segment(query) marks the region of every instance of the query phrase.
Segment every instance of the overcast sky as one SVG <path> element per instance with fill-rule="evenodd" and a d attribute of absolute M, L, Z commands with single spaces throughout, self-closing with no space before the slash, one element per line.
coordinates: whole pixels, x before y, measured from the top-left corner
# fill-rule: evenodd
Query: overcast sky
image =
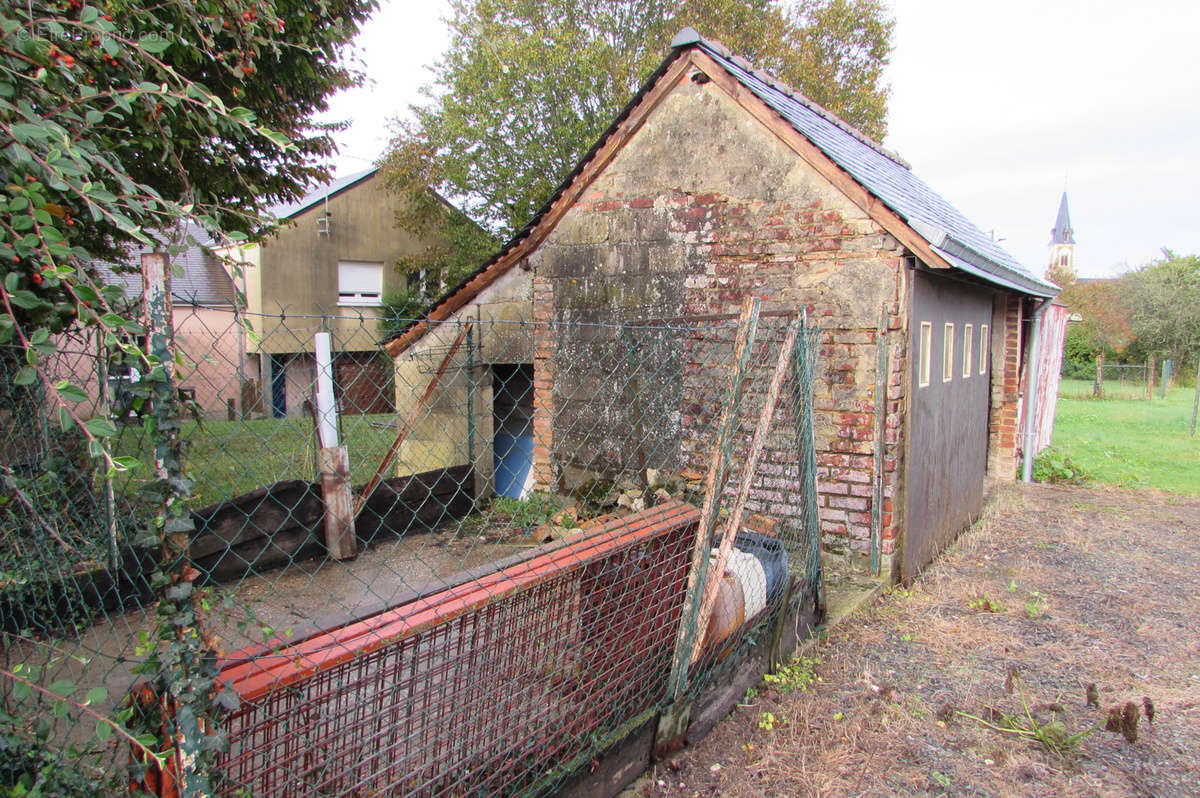
<path fill-rule="evenodd" d="M 1200 2 L 1145 0 L 1136 3 L 1011 0 L 1001 3 L 972 0 L 893 0 L 897 29 L 888 80 L 892 87 L 886 144 L 908 159 L 916 173 L 986 231 L 992 230 L 1018 259 L 1039 275 L 1045 271 L 1049 236 L 1063 188 L 1068 188 L 1081 276 L 1115 274 L 1155 257 L 1163 246 L 1182 252 L 1200 252 L 1200 67 L 1196 62 L 1194 38 L 1200 27 Z M 404 113 L 430 75 L 424 67 L 437 59 L 449 40 L 443 22 L 445 2 L 388 0 L 359 36 L 356 49 L 374 85 L 336 97 L 330 117 L 353 123 L 340 137 L 339 175 L 367 168 L 387 145 L 388 120 Z"/>

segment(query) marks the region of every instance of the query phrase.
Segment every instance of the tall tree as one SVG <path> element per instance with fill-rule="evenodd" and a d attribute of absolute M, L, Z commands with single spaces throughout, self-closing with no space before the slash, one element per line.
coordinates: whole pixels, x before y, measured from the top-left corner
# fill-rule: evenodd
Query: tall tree
<path fill-rule="evenodd" d="M 157 621 L 139 668 L 173 712 L 147 722 L 161 739 L 142 752 L 177 747 L 175 775 L 185 796 L 213 794 L 207 772 L 220 745 L 214 644 L 204 635 L 179 536 L 191 527 L 175 436 L 177 392 L 173 390 L 163 336 L 147 336 L 138 319 L 122 314 L 120 288 L 98 285 L 88 267 L 96 259 L 193 221 L 215 236 L 246 236 L 262 228 L 256 212 L 268 202 L 296 197 L 309 179 L 326 175 L 319 162 L 332 148 L 328 132 L 311 124 L 332 91 L 357 81 L 338 54 L 374 5 L 374 0 L 185 0 L 11 0 L 0 7 L 0 369 L 7 389 L 0 394 L 7 444 L 0 466 L 5 529 L 49 513 L 71 513 L 56 501 L 38 506 L 24 497 L 31 485 L 51 481 L 74 464 L 23 461 L 21 472 L 7 466 L 20 428 L 67 436 L 109 473 L 139 466 L 139 458 L 114 452 L 115 425 L 103 412 L 88 418 L 85 391 L 44 366 L 58 354 L 59 331 L 70 325 L 87 326 L 142 373 L 138 398 L 150 403 L 144 427 L 169 478 L 146 481 L 144 495 L 154 497 L 154 512 L 147 514 L 164 550 L 164 568 L 151 580 L 158 590 Z M 43 768 L 5 773 L 21 794 L 63 794 L 58 777 L 74 776 L 82 758 L 46 748 Z M 0 748 L 27 733 L 6 716 L 0 718 Z M 83 492 L 100 483 L 90 471 L 70 487 Z M 51 432 L 45 421 L 53 414 L 62 428 Z"/>
<path fill-rule="evenodd" d="M 1071 324 L 1068 332 L 1074 357 L 1080 363 L 1085 355 L 1088 362 L 1094 362 L 1096 355 L 1103 354 L 1107 357 L 1112 357 L 1124 351 L 1134 337 L 1130 321 L 1130 311 L 1126 301 L 1125 277 L 1110 280 L 1070 281 L 1064 286 L 1059 298 L 1068 307 L 1072 314 L 1078 314 L 1082 320 Z"/>
<path fill-rule="evenodd" d="M 1126 275 L 1124 279 L 1126 285 L 1125 300 L 1130 309 L 1130 325 L 1139 349 L 1145 353 L 1173 359 L 1179 364 L 1193 362 L 1200 345 L 1200 255 L 1178 255 L 1168 249 L 1163 249 L 1163 256 Z"/>
<path fill-rule="evenodd" d="M 423 233 L 445 213 L 429 186 L 462 203 L 466 212 L 499 236 L 508 236 L 526 223 L 662 59 L 675 32 L 689 25 L 774 73 L 873 137 L 883 137 L 889 90 L 881 80 L 890 53 L 893 24 L 880 0 L 551 0 L 453 0 L 450 22 L 451 44 L 436 66 L 425 104 L 412 107 L 412 120 L 399 124 L 383 167 L 391 187 L 413 200 L 397 222 L 407 229 Z M 491 242 L 486 232 L 463 230 L 464 236 L 450 235 L 445 244 L 397 264 L 408 273 L 443 267 L 443 280 L 453 283 Z"/>
<path fill-rule="evenodd" d="M 330 129 L 314 123 L 333 92 L 361 79 L 338 55 L 374 7 L 376 0 L 331 0 L 317 4 L 291 0 L 196 0 L 184 4 L 131 0 L 21 0 L 0 10 L 0 265 L 9 291 L 24 291 L 11 310 L 16 322 L 60 325 L 75 317 L 78 305 L 57 272 L 118 254 L 124 245 L 147 241 L 145 230 L 171 230 L 187 216 L 217 235 L 253 235 L 263 230 L 258 209 L 302 195 L 309 182 L 328 178 L 327 157 L 334 149 Z M 12 335 L 0 320 L 0 337 Z"/>

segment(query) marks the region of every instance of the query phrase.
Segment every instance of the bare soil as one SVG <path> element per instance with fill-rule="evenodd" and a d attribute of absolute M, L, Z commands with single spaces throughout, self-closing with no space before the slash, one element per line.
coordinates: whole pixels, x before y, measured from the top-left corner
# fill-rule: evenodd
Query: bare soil
<path fill-rule="evenodd" d="M 805 691 L 800 677 L 761 686 L 701 743 L 670 762 L 661 763 L 635 788 L 643 796 L 882 796 L 905 795 L 1054 796 L 1200 796 L 1200 501 L 1147 492 L 1010 484 L 996 489 L 981 520 L 906 590 L 893 588 L 869 610 L 840 624 L 810 656 L 815 678 Z M 1103 728 L 1109 709 L 1133 702 L 1139 721 L 1136 743 Z M 1020 731 L 1057 721 L 1062 724 L 1057 752 Z M 1094 683 L 1099 707 L 1087 705 L 1089 685 Z M 1099 728 L 1076 743 L 1064 737 Z M 1147 719 L 1146 698 L 1153 706 L 1154 721 Z"/>

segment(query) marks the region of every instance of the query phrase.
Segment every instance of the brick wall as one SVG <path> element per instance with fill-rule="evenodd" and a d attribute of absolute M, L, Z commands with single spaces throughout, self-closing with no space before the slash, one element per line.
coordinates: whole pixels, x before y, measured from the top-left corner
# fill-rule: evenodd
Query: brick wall
<path fill-rule="evenodd" d="M 989 424 L 989 443 L 988 472 L 990 476 L 1009 481 L 1016 479 L 1018 440 L 1018 423 L 1021 395 L 1022 299 L 1016 294 L 1000 294 L 994 305 L 991 333 L 992 406 Z"/>
<path fill-rule="evenodd" d="M 902 248 L 888 233 L 713 86 L 686 82 L 675 89 L 528 259 L 535 276 L 534 318 L 562 321 L 736 312 L 744 295 L 759 296 L 767 309 L 807 310 L 810 321 L 824 330 L 816 376 L 816 436 L 822 529 L 829 544 L 861 553 L 868 551 L 871 530 L 877 340 L 881 311 L 886 317 L 889 368 L 885 422 L 884 553 L 895 550 L 900 520 L 894 510 L 902 451 L 907 302 Z M 549 485 L 553 430 L 548 427 L 553 342 L 543 342 L 535 364 L 535 403 L 543 422 L 535 421 L 535 466 L 539 484 Z M 763 501 L 782 499 L 789 491 L 785 480 L 763 488 Z"/>

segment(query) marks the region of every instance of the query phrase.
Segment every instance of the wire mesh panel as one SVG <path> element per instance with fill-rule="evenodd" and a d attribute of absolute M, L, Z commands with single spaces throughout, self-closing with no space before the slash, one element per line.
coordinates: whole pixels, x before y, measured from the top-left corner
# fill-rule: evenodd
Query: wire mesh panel
<path fill-rule="evenodd" d="M 364 794 L 446 795 L 529 788 L 605 734 L 661 701 L 686 573 L 687 547 L 698 517 L 696 509 L 674 501 L 641 515 L 611 522 L 581 540 L 367 618 L 286 647 L 245 653 L 221 675 L 243 700 L 228 719 L 232 749 L 222 764 L 228 795 L 247 787 L 253 795 Z"/>
<path fill-rule="evenodd" d="M 811 424 L 816 333 L 787 315 L 762 315 L 739 362 L 740 320 L 723 317 L 576 323 L 469 317 L 436 326 L 395 357 L 378 342 L 408 322 L 362 316 L 263 315 L 193 305 L 174 308 L 178 414 L 164 425 L 137 387 L 146 375 L 122 360 L 120 341 L 82 338 L 45 369 L 79 387 L 74 413 L 117 430 L 109 445 L 128 469 L 105 468 L 86 444 L 65 432 L 34 386 L 10 386 L 5 411 L 22 417 L 0 463 L 12 525 L 5 538 L 5 659 L 45 692 L 4 689 L 8 717 L 41 717 L 57 744 L 91 745 L 98 772 L 122 790 L 127 778 L 164 796 L 181 791 L 175 698 L 131 690 L 145 668 L 180 646 L 155 600 L 190 600 L 189 628 L 199 629 L 197 660 L 214 668 L 205 728 L 218 752 L 212 776 L 221 795 L 543 794 L 684 692 L 697 694 L 788 611 L 819 612 L 820 571 Z M 180 439 L 190 515 L 185 558 L 171 560 L 154 534 L 156 457 L 165 425 Z M 128 755 L 129 740 L 94 737 L 95 714 L 128 718 L 129 707 L 141 710 L 164 751 L 160 764 Z M 67 676 L 81 687 L 107 688 L 57 718 L 51 684 Z M 711 528 L 700 522 L 706 496 L 719 511 Z M 744 496 L 739 529 L 724 529 Z M 26 598 L 32 576 L 46 596 Z M 706 585 L 717 585 L 712 603 L 699 601 Z"/>

